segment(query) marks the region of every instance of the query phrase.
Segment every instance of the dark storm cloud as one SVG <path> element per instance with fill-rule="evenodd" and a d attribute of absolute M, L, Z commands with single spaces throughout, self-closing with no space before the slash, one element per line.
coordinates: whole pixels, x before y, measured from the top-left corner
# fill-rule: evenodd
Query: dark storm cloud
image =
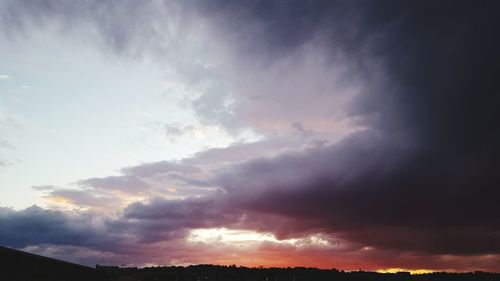
<path fill-rule="evenodd" d="M 291 5 L 278 1 L 212 1 L 201 5 L 209 15 L 216 16 L 222 30 L 226 30 L 230 36 L 245 36 L 248 40 L 235 41 L 242 48 L 251 48 L 261 51 L 255 59 L 272 60 L 301 47 L 316 35 L 327 38 L 333 51 L 342 48 L 358 65 L 357 72 L 370 71 L 367 67 L 372 60 L 380 60 L 392 83 L 385 89 L 375 89 L 368 95 L 363 95 L 354 114 L 364 116 L 371 114 L 380 114 L 379 124 L 374 124 L 377 128 L 388 129 L 393 126 L 401 130 L 406 129 L 415 131 L 422 140 L 440 144 L 440 149 L 453 149 L 451 145 L 459 147 L 460 143 L 473 145 L 473 138 L 481 139 L 484 134 L 494 134 L 491 129 L 496 116 L 491 115 L 498 112 L 498 93 L 494 79 L 498 69 L 498 40 L 495 32 L 498 25 L 496 18 L 499 8 L 495 1 L 485 1 L 475 5 L 468 1 L 415 1 L 411 2 L 391 1 L 299 1 Z"/>
<path fill-rule="evenodd" d="M 109 249 L 112 245 L 116 245 L 110 235 L 100 231 L 98 227 L 94 226 L 91 222 L 92 217 L 84 215 L 71 216 L 62 212 L 43 209 L 37 206 L 33 206 L 20 211 L 4 208 L 0 208 L 0 239 L 2 245 L 14 247 L 24 247 L 39 244 L 68 245 L 81 246 L 102 249 Z"/>
<path fill-rule="evenodd" d="M 361 133 L 347 138 L 338 145 L 316 149 L 302 154 L 281 156 L 273 159 L 256 160 L 234 168 L 218 178 L 219 184 L 225 187 L 235 209 L 245 209 L 250 212 L 278 215 L 291 220 L 286 228 L 276 229 L 271 223 L 267 229 L 264 223 L 260 230 L 266 231 L 273 230 L 280 238 L 295 237 L 308 232 L 332 233 L 345 239 L 371 247 L 438 254 L 475 254 L 498 253 L 500 249 L 498 232 L 500 223 L 496 211 L 496 202 L 498 195 L 486 186 L 477 185 L 475 180 L 458 180 L 456 174 L 460 173 L 449 167 L 433 167 L 416 169 L 413 165 L 416 156 L 395 144 Z"/>
<path fill-rule="evenodd" d="M 354 37 L 355 25 L 359 19 L 358 8 L 362 12 L 370 7 L 361 7 L 359 1 L 296 1 L 292 3 L 284 1 L 228 1 L 223 0 L 207 2 L 194 1 L 200 9 L 212 16 L 217 17 L 215 21 L 220 24 L 220 28 L 234 37 L 249 54 L 257 57 L 268 54 L 272 55 L 274 59 L 282 54 L 295 48 L 299 47 L 320 33 L 329 37 L 335 33 L 341 31 L 349 37 Z M 367 2 L 366 5 L 374 5 Z"/>
<path fill-rule="evenodd" d="M 301 151 L 270 153 L 288 143 L 283 138 L 208 150 L 178 163 L 166 162 L 150 163 L 123 169 L 124 176 L 92 179 L 80 183 L 102 190 L 119 188 L 132 193 L 149 187 L 144 181 L 160 174 L 179 173 L 185 182 L 197 183 L 198 179 L 189 177 L 200 172 L 196 165 L 213 164 L 213 177 L 200 181 L 205 185 L 221 187 L 224 192 L 181 200 L 154 199 L 129 205 L 120 219 L 106 225 L 111 230 L 134 234 L 139 240 L 151 242 L 177 239 L 192 228 L 231 227 L 273 232 L 278 238 L 300 237 L 312 233 L 323 233 L 349 241 L 359 246 L 393 251 L 426 255 L 469 255 L 500 254 L 500 217 L 498 211 L 500 176 L 497 170 L 500 153 L 500 91 L 497 77 L 500 72 L 500 39 L 498 35 L 500 7 L 499 1 L 315 1 L 190 1 L 187 5 L 209 18 L 231 44 L 250 61 L 255 60 L 271 67 L 275 60 L 296 58 L 303 48 L 320 40 L 324 49 L 331 52 L 319 70 L 306 73 L 311 87 L 301 88 L 302 69 L 282 70 L 293 64 L 286 64 L 271 76 L 271 86 L 264 93 L 282 92 L 273 103 L 266 104 L 265 98 L 255 93 L 247 101 L 258 105 L 230 113 L 216 109 L 226 103 L 216 90 L 194 102 L 194 109 L 215 119 L 232 119 L 227 127 L 240 125 L 236 120 L 245 114 L 249 124 L 278 119 L 300 131 L 309 131 L 310 124 L 301 120 L 315 113 L 336 109 L 335 87 L 331 87 L 327 70 L 336 66 L 339 49 L 347 58 L 348 70 L 340 75 L 346 89 L 359 80 L 380 77 L 373 71 L 379 69 L 385 82 L 365 88 L 345 112 L 361 128 L 336 143 L 319 144 Z M 25 2 L 8 1 L 2 17 L 3 28 L 14 26 L 22 19 L 11 15 L 40 15 L 30 20 L 36 22 L 56 14 L 71 23 L 84 10 L 85 18 L 97 20 L 109 45 L 118 51 L 130 46 L 145 46 L 157 37 L 150 21 L 145 20 L 140 4 L 130 4 L 134 9 L 118 12 L 121 8 L 110 3 L 69 5 L 58 1 Z M 19 247 L 37 243 L 62 243 L 82 245 L 88 236 L 67 226 L 60 213 L 35 209 L 17 213 L 3 209 L 0 232 L 2 240 Z M 13 235 L 31 225 L 15 228 L 26 216 L 35 227 L 44 228 L 49 224 L 63 229 L 36 237 Z M 321 101 L 308 90 L 325 89 Z M 245 150 L 264 152 L 261 158 L 250 156 Z M 293 90 L 283 86 L 288 78 Z M 136 45 L 143 38 L 148 38 L 145 43 Z M 118 14 L 106 14 L 109 8 Z M 233 163 L 217 168 L 220 163 Z M 312 121 L 325 119 L 320 115 Z"/>
<path fill-rule="evenodd" d="M 220 177 L 221 183 L 230 193 L 253 194 L 238 202 L 238 206 L 297 218 L 299 222 L 311 219 L 318 221 L 318 226 L 375 247 L 445 254 L 500 253 L 500 222 L 497 215 L 496 201 L 500 198 L 500 179 L 496 170 L 499 157 L 500 133 L 496 124 L 500 117 L 500 91 L 496 77 L 500 70 L 500 40 L 497 36 L 499 5 L 495 0 L 476 3 L 468 1 L 417 1 L 413 2 L 389 1 L 353 1 L 348 4 L 328 1 L 304 1 L 291 6 L 279 1 L 223 2 L 211 3 L 208 11 L 220 17 L 228 32 L 244 36 L 242 48 L 251 46 L 270 56 L 278 56 L 301 46 L 316 32 L 330 38 L 332 46 L 343 48 L 354 57 L 362 70 L 367 58 L 380 61 L 389 78 L 388 85 L 360 97 L 352 113 L 366 126 L 377 132 L 377 139 L 363 133 L 350 135 L 340 144 L 293 157 L 283 156 L 271 160 L 251 161 Z"/>
<path fill-rule="evenodd" d="M 119 264 L 136 262 L 140 263 L 154 257 L 154 249 L 147 249 L 148 245 L 139 246 L 138 242 L 174 241 L 174 247 L 180 238 L 185 233 L 185 229 L 179 228 L 168 229 L 165 225 L 144 222 L 136 223 L 130 221 L 126 218 L 104 218 L 95 213 L 87 212 L 74 213 L 44 209 L 37 206 L 33 206 L 22 210 L 15 210 L 7 208 L 0 208 L 0 240 L 3 246 L 20 248 L 26 251 L 79 263 L 93 266 L 96 262 L 110 264 Z M 140 257 L 149 253 L 151 257 L 147 258 Z"/>
<path fill-rule="evenodd" d="M 217 205 L 223 203 L 217 199 L 219 196 L 208 196 L 201 198 L 192 197 L 181 200 L 173 200 L 155 199 L 147 203 L 135 203 L 128 206 L 123 212 L 123 219 L 133 219 L 138 221 L 137 225 L 139 229 L 145 228 L 156 227 L 158 231 L 153 232 L 147 231 L 142 231 L 143 235 L 183 231 L 187 229 L 222 226 L 230 224 L 236 221 L 242 212 L 227 212 L 231 210 L 223 205 Z"/>
<path fill-rule="evenodd" d="M 476 185 L 475 181 L 457 179 L 458 172 L 451 167 L 422 167 L 416 171 L 414 164 L 419 156 L 419 148 L 406 146 L 403 140 L 365 131 L 354 134 L 335 145 L 312 148 L 302 152 L 288 153 L 272 158 L 261 158 L 230 166 L 218 172 L 212 181 L 212 185 L 224 187 L 225 192 L 217 195 L 181 200 L 156 199 L 148 203 L 134 203 L 124 210 L 124 218 L 136 220 L 136 230 L 152 241 L 160 241 L 170 235 L 192 228 L 231 227 L 271 232 L 281 239 L 299 237 L 313 233 L 326 233 L 363 247 L 429 254 L 479 255 L 484 254 L 497 254 L 500 250 L 499 221 L 496 210 L 497 194 L 485 192 L 487 188 Z M 458 181 L 459 185 L 449 181 Z"/>

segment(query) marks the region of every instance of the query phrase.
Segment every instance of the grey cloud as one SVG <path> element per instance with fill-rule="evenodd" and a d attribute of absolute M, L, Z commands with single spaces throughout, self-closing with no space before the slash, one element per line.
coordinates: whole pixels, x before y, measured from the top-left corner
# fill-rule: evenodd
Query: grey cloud
<path fill-rule="evenodd" d="M 84 215 L 70 216 L 62 212 L 43 209 L 37 206 L 33 206 L 21 211 L 17 211 L 6 208 L 0 208 L 0 239 L 3 245 L 15 247 L 25 247 L 31 245 L 43 244 L 64 245 L 74 245 L 86 247 L 106 249 L 109 245 L 113 245 L 114 243 L 110 236 L 104 234 L 95 226 L 90 223 L 90 217 Z"/>
<path fill-rule="evenodd" d="M 161 174 L 166 174 L 176 172 L 183 174 L 193 174 L 200 173 L 201 169 L 197 166 L 180 163 L 169 161 L 159 161 L 161 162 L 146 163 L 135 166 L 122 169 L 122 172 L 128 175 L 139 177 L 145 177 L 143 178 L 152 177 Z"/>
<path fill-rule="evenodd" d="M 226 147 L 220 148 L 212 148 L 198 152 L 191 157 L 183 159 L 182 162 L 194 165 L 217 165 L 235 163 L 246 161 L 258 157 L 271 157 L 289 150 L 301 150 L 306 147 L 319 145 L 323 139 L 321 136 L 318 138 L 300 135 L 291 135 L 286 134 L 282 135 L 277 135 L 269 136 L 262 140 L 251 142 L 235 142 Z"/>
<path fill-rule="evenodd" d="M 299 218 L 326 218 L 321 223 L 335 231 L 344 231 L 354 239 L 371 239 L 367 228 L 381 229 L 401 250 L 420 250 L 429 252 L 470 254 L 498 252 L 497 234 L 499 222 L 495 217 L 493 198 L 500 196 L 494 187 L 499 183 L 494 166 L 499 154 L 498 145 L 500 139 L 493 120 L 498 119 L 498 85 L 494 76 L 498 71 L 498 56 L 500 40 L 494 35 L 498 21 L 494 11 L 498 11 L 498 3 L 488 2 L 483 5 L 471 5 L 469 1 L 449 2 L 418 1 L 409 4 L 396 1 L 386 1 L 380 4 L 360 1 L 345 2 L 313 1 L 285 7 L 278 1 L 255 1 L 231 3 L 221 1 L 207 5 L 208 12 L 221 17 L 219 21 L 234 36 L 238 36 L 241 49 L 257 49 L 249 57 L 258 61 L 271 61 L 265 65 L 272 69 L 281 62 L 293 69 L 278 71 L 288 80 L 268 88 L 278 90 L 262 97 L 281 101 L 264 113 L 265 106 L 251 108 L 253 95 L 235 97 L 238 115 L 232 117 L 258 128 L 260 116 L 270 124 L 293 113 L 302 122 L 329 108 L 351 118 L 355 125 L 377 132 L 379 136 L 366 145 L 361 141 L 367 134 L 356 134 L 346 137 L 341 143 L 351 142 L 350 146 L 330 146 L 314 157 L 310 154 L 256 160 L 234 168 L 236 172 L 227 171 L 220 176 L 221 184 L 237 194 L 238 190 L 268 190 L 262 196 L 246 197 L 252 208 Z M 313 87 L 307 87 L 307 80 L 295 79 L 293 66 L 303 65 L 298 72 L 307 74 L 307 64 L 300 64 L 300 58 L 309 59 L 304 51 L 311 43 L 314 47 L 327 46 L 324 50 L 325 78 L 310 75 Z M 334 77 L 344 77 L 340 90 L 360 85 L 361 92 L 338 109 L 334 108 L 337 91 L 325 91 L 331 100 L 317 98 L 314 94 L 321 92 L 318 85 L 327 87 Z M 414 238 L 411 244 L 406 243 L 398 228 L 409 228 Z M 310 109 L 294 89 L 306 89 L 304 96 L 314 101 Z M 439 241 L 453 231 L 457 233 L 457 240 L 439 245 Z M 339 65 L 341 70 L 347 69 L 345 76 L 335 76 Z M 288 85 L 294 85 L 294 81 L 306 82 L 287 91 Z M 465 212 L 455 206 L 471 206 L 471 211 Z M 321 69 L 321 64 L 313 64 L 311 73 Z M 291 96 L 279 97 L 275 94 L 291 92 Z M 317 120 L 328 120 L 323 113 Z M 390 243 L 377 243 L 388 248 Z M 355 73 L 354 79 L 349 77 L 349 73 Z M 319 35 L 325 41 L 316 41 Z M 247 108 L 249 118 L 244 119 Z"/>
<path fill-rule="evenodd" d="M 202 176 L 198 178 L 194 177 L 191 175 L 169 174 L 159 180 L 166 183 L 171 182 L 178 182 L 183 183 L 183 192 L 188 191 L 185 189 L 190 189 L 194 192 L 193 196 L 197 195 L 201 195 L 199 187 L 211 187 L 213 184 L 209 176 Z"/>
<path fill-rule="evenodd" d="M 125 175 L 121 176 L 112 176 L 101 178 L 92 178 L 79 181 L 78 184 L 83 186 L 87 186 L 99 191 L 108 192 L 113 191 L 117 191 L 125 193 L 134 194 L 139 194 L 144 192 L 150 189 L 149 185 L 140 179 L 134 176 Z"/>
<path fill-rule="evenodd" d="M 175 140 L 176 137 L 182 136 L 193 132 L 196 128 L 195 126 L 191 125 L 185 125 L 185 126 L 174 124 L 165 124 L 164 126 L 165 132 L 167 136 L 170 140 Z"/>
<path fill-rule="evenodd" d="M 14 145 L 13 145 L 8 141 L 4 139 L 0 139 L 0 148 L 13 149 L 15 148 Z"/>
<path fill-rule="evenodd" d="M 31 188 L 36 190 L 39 191 L 49 191 L 57 189 L 57 187 L 52 185 L 39 185 L 37 186 L 31 186 Z"/>
<path fill-rule="evenodd" d="M 2 149 L 14 150 L 16 145 L 11 142 L 10 137 L 13 134 L 19 133 L 23 127 L 22 116 L 10 111 L 5 108 L 0 103 L 0 153 Z M 8 163 L 9 161 L 4 160 L 4 164 Z"/>
<path fill-rule="evenodd" d="M 215 68 L 186 63 L 188 78 L 206 83 L 192 83 L 203 94 L 191 104 L 203 122 L 221 124 L 234 133 L 250 127 L 270 139 L 277 131 L 306 129 L 325 134 L 326 143 L 315 146 L 289 144 L 285 141 L 264 141 L 251 144 L 236 144 L 226 149 L 211 149 L 184 160 L 183 164 L 198 166 L 207 165 L 211 177 L 205 180 L 223 189 L 219 194 L 176 201 L 157 199 L 131 205 L 124 210 L 124 221 L 114 221 L 113 230 L 122 228 L 150 242 L 182 236 L 188 228 L 230 226 L 270 231 L 281 237 L 292 237 L 306 233 L 322 232 L 338 236 L 350 242 L 400 253 L 420 252 L 423 256 L 500 254 L 499 220 L 497 210 L 499 177 L 497 172 L 500 137 L 496 124 L 500 114 L 497 78 L 500 44 L 497 34 L 499 4 L 491 0 L 477 5 L 467 1 L 381 1 L 302 1 L 289 6 L 280 1 L 211 1 L 206 3 L 190 2 L 217 30 L 215 43 L 223 51 L 219 53 L 208 47 L 206 62 L 220 62 Z M 89 5 L 82 3 L 71 5 L 56 1 L 28 2 L 8 1 L 3 4 L 3 27 L 19 24 L 23 20 L 35 22 L 55 17 L 72 24 L 81 17 L 97 22 L 106 44 L 118 52 L 138 53 L 147 45 L 161 47 L 154 21 L 146 20 L 141 13 L 153 8 L 152 19 L 158 16 L 152 5 L 130 4 L 130 11 L 111 3 Z M 152 177 L 160 173 L 175 171 L 184 182 L 201 180 L 183 166 L 160 162 L 124 169 L 125 176 L 91 179 L 81 182 L 97 189 L 119 188 L 131 193 L 148 187 L 136 177 Z M 73 243 L 79 235 L 68 228 L 68 243 Z M 300 151 L 279 150 L 284 143 Z M 42 223 L 46 217 L 35 215 Z"/>
<path fill-rule="evenodd" d="M 360 133 L 347 138 L 339 144 L 293 155 L 285 155 L 270 159 L 253 160 L 227 170 L 218 177 L 219 184 L 228 192 L 227 199 L 234 208 L 260 213 L 264 216 L 272 214 L 290 218 L 292 222 L 285 228 L 273 230 L 281 237 L 292 237 L 298 233 L 316 231 L 341 234 L 344 239 L 381 248 L 443 254 L 474 254 L 497 253 L 500 249 L 497 242 L 499 221 L 494 211 L 496 192 L 487 185 L 487 171 L 480 171 L 485 177 L 462 177 L 460 183 L 453 184 L 457 172 L 447 166 L 422 167 L 415 150 Z M 462 210 L 464 205 L 476 206 L 468 211 Z M 451 233 L 455 233 L 455 239 L 445 240 Z"/>
<path fill-rule="evenodd" d="M 173 248 L 178 242 L 177 238 L 181 235 L 181 231 L 171 230 L 170 235 L 160 228 L 155 229 L 150 225 L 138 225 L 123 218 L 106 218 L 94 213 L 86 212 L 73 213 L 43 209 L 37 206 L 33 206 L 22 210 L 16 210 L 5 208 L 0 208 L 0 240 L 3 246 L 18 248 L 27 251 L 52 257 L 92 266 L 97 263 L 106 264 L 121 264 L 146 263 L 154 259 L 147 245 L 139 244 L 140 239 L 144 241 L 160 232 L 163 241 L 168 237 L 174 242 L 162 246 L 166 248 Z"/>
<path fill-rule="evenodd" d="M 91 192 L 83 190 L 67 189 L 57 189 L 50 192 L 46 197 L 51 198 L 63 198 L 73 205 L 80 207 L 92 207 L 98 209 L 111 209 L 117 205 L 117 198 L 110 196 L 95 194 L 95 192 Z"/>
<path fill-rule="evenodd" d="M 20 248 L 20 250 L 40 255 L 89 266 L 93 267 L 97 264 L 123 264 L 127 259 L 122 253 L 106 251 L 71 245 L 59 245 L 55 246 L 54 244 L 38 244 Z M 128 254 L 134 254 L 132 251 Z"/>
<path fill-rule="evenodd" d="M 454 169 L 462 169 L 461 165 L 432 166 L 420 159 L 421 147 L 413 146 L 399 136 L 388 137 L 375 131 L 366 131 L 353 134 L 337 144 L 313 148 L 300 152 L 290 152 L 271 158 L 254 159 L 227 167 L 217 172 L 213 183 L 226 191 L 217 196 L 171 202 L 159 200 L 148 204 L 139 203 L 129 206 L 125 216 L 146 221 L 155 221 L 155 226 L 170 229 L 189 227 L 234 227 L 275 233 L 280 238 L 301 237 L 310 233 L 330 233 L 353 243 L 382 249 L 430 254 L 476 255 L 498 253 L 498 218 L 494 215 L 496 192 L 487 185 L 475 185 L 487 181 L 488 177 L 480 180 L 487 171 L 478 171 L 478 176 L 462 177 L 460 184 L 452 184 L 457 173 Z M 474 205 L 474 209 L 463 212 L 463 205 Z M 454 233 L 454 239 L 445 238 Z"/>
<path fill-rule="evenodd" d="M 219 201 L 214 199 L 218 196 L 211 195 L 201 198 L 192 197 L 180 200 L 166 200 L 157 198 L 145 203 L 135 203 L 128 206 L 123 213 L 124 218 L 134 220 L 134 227 L 135 231 L 139 231 L 142 241 L 155 242 L 185 237 L 188 229 L 210 227 L 225 226 L 237 222 L 242 213 L 238 212 L 226 212 L 223 205 L 219 205 Z"/>
<path fill-rule="evenodd" d="M 391 155 L 386 150 L 389 146 L 396 151 L 400 145 L 396 139 L 384 140 L 378 131 L 366 130 L 358 133 L 354 133 L 338 143 L 331 145 L 310 147 L 300 151 L 285 152 L 274 157 L 265 157 L 254 159 L 231 166 L 219 171 L 215 181 L 228 190 L 247 190 L 252 192 L 270 189 L 291 189 L 296 186 L 300 187 L 305 183 L 326 178 L 332 178 L 342 182 L 348 182 L 358 178 L 364 169 L 372 169 L 376 166 L 382 172 L 396 166 L 400 159 L 400 154 L 395 153 L 392 157 L 388 157 L 384 162 L 380 161 L 384 154 Z M 366 152 L 367 160 L 356 156 L 362 154 Z M 375 148 L 380 145 L 380 150 Z"/>
<path fill-rule="evenodd" d="M 141 203 L 135 203 L 127 207 L 124 211 L 124 216 L 127 218 L 143 219 L 188 220 L 194 217 L 200 218 L 208 214 L 207 210 L 209 210 L 212 200 L 204 198 L 189 198 L 181 200 L 153 200 L 147 204 Z M 154 212 L 150 212 L 153 210 L 158 210 Z"/>
<path fill-rule="evenodd" d="M 188 1 L 178 4 L 167 1 L 126 2 L 119 5 L 109 1 L 95 1 L 68 3 L 56 0 L 52 1 L 47 0 L 34 3 L 6 1 L 4 10 L 10 12 L 4 19 L 5 29 L 17 28 L 28 22 L 59 22 L 67 28 L 74 29 L 89 23 L 94 26 L 104 40 L 104 44 L 119 53 L 154 53 L 160 60 L 176 67 L 176 71 L 186 86 L 202 93 L 191 105 L 204 124 L 223 124 L 228 131 L 236 134 L 247 127 L 264 134 L 271 134 L 299 121 L 305 128 L 316 131 L 327 131 L 337 139 L 351 131 L 356 126 L 349 116 L 352 100 L 366 89 L 376 87 L 373 81 L 376 77 L 362 76 L 358 72 L 373 73 L 383 71 L 365 62 L 358 66 L 356 60 L 348 56 L 345 50 L 314 34 L 302 38 L 300 45 L 270 59 L 257 54 L 242 56 L 241 43 L 246 41 L 232 35 L 237 34 L 266 32 L 271 26 L 251 18 L 254 13 L 268 9 L 274 13 L 278 9 L 284 9 L 284 17 L 290 12 L 294 15 L 299 11 L 276 3 L 225 3 L 215 2 L 210 5 L 194 1 Z M 252 25 L 230 24 L 236 14 L 260 27 L 254 30 Z M 186 131 L 189 127 L 178 128 L 167 124 L 165 128 L 168 134 L 177 135 Z M 327 12 L 343 13 L 323 3 L 319 7 L 328 7 Z M 316 5 L 301 5 L 304 9 L 312 12 Z M 224 32 L 226 24 L 233 26 L 238 30 Z M 201 44 L 189 40 L 190 36 L 205 42 Z M 194 58 L 183 62 L 182 55 Z M 299 21 L 307 26 L 307 17 Z M 201 25 L 208 27 L 199 30 L 194 27 Z M 252 47 L 264 42 L 253 42 Z"/>
<path fill-rule="evenodd" d="M 119 4 L 112 1 L 74 1 L 70 2 L 57 0 L 51 0 L 23 2 L 2 0 L 2 28 L 5 34 L 12 36 L 33 26 L 44 26 L 50 23 L 57 23 L 62 31 L 68 32 L 85 24 L 92 24 L 100 35 L 100 40 L 116 52 L 134 55 L 140 55 L 145 47 L 150 48 L 152 44 L 158 46 L 160 31 L 154 28 L 157 20 L 161 21 L 165 14 L 161 14 L 165 9 L 164 3 L 160 1 L 146 1 L 142 2 L 130 1 L 123 2 Z"/>
<path fill-rule="evenodd" d="M 291 130 L 291 125 L 298 122 L 310 130 L 328 133 L 338 138 L 352 131 L 358 124 L 350 115 L 357 97 L 366 93 L 368 89 L 374 91 L 379 86 L 373 81 L 380 76 L 373 74 L 374 77 L 360 77 L 357 73 L 356 65 L 339 50 L 339 54 L 334 54 L 334 47 L 324 45 L 318 38 L 318 42 L 307 42 L 303 47 L 266 63 L 236 56 L 230 58 L 229 66 L 222 66 L 215 71 L 227 78 L 219 82 L 212 81 L 212 86 L 198 99 L 193 102 L 193 107 L 202 120 L 223 125 L 231 132 L 238 132 L 243 129 L 250 128 L 261 134 L 268 135 L 285 130 Z M 372 67 L 366 64 L 366 68 Z"/>

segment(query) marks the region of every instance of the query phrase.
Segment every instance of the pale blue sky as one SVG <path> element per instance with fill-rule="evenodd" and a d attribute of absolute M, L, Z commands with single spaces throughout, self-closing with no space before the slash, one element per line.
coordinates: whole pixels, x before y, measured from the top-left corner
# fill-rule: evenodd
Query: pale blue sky
<path fill-rule="evenodd" d="M 84 44 L 86 39 L 78 36 L 45 31 L 39 33 L 33 32 L 9 42 L 5 41 L 0 45 L 0 74 L 10 78 L 0 80 L 0 105 L 7 114 L 16 120 L 15 126 L 5 125 L 2 129 L 6 139 L 13 147 L 0 149 L 0 158 L 10 162 L 8 166 L 0 168 L 0 205 L 21 208 L 35 204 L 43 204 L 39 192 L 34 191 L 30 186 L 51 185 L 63 187 L 82 179 L 116 174 L 120 168 L 144 162 L 178 159 L 208 147 L 224 146 L 235 140 L 217 126 L 201 126 L 193 112 L 185 103 L 185 99 L 196 97 L 197 92 L 191 92 L 162 66 L 147 58 L 123 58 L 110 54 L 95 44 Z M 195 126 L 196 130 L 187 136 L 175 139 L 169 138 L 164 129 L 164 124 L 176 124 L 180 126 Z"/>

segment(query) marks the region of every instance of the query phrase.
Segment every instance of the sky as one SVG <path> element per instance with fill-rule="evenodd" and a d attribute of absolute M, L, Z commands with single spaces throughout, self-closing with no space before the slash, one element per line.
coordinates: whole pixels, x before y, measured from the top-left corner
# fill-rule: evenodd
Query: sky
<path fill-rule="evenodd" d="M 500 178 L 497 167 L 500 156 L 500 89 L 497 76 L 500 72 L 499 1 L 313 1 L 243 0 L 239 1 L 99 0 L 42 0 L 32 1 L 0 0 L 0 245 L 89 265 L 111 264 L 128 266 L 210 264 L 254 266 L 305 266 L 351 270 L 394 270 L 500 271 Z"/>

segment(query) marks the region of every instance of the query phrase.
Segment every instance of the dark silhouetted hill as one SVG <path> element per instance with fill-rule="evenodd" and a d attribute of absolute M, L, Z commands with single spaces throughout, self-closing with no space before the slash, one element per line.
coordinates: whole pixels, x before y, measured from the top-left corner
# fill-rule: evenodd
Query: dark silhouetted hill
<path fill-rule="evenodd" d="M 37 255 L 0 246 L 0 280 L 5 281 L 60 281 L 101 280 L 105 281 L 103 272 L 97 270 L 93 268 Z"/>
<path fill-rule="evenodd" d="M 98 269 L 106 273 L 108 279 L 119 281 L 123 280 L 158 281 L 473 281 L 477 280 L 484 281 L 500 281 L 500 274 L 494 273 L 479 272 L 467 273 L 449 273 L 443 272 L 418 275 L 411 275 L 407 272 L 394 273 L 394 274 L 360 271 L 350 272 L 341 271 L 334 269 L 327 270 L 314 268 L 304 268 L 300 267 L 290 268 L 252 268 L 232 266 L 200 265 L 181 267 L 174 266 L 164 267 L 130 268 L 122 268 L 110 266 L 97 266 Z"/>

